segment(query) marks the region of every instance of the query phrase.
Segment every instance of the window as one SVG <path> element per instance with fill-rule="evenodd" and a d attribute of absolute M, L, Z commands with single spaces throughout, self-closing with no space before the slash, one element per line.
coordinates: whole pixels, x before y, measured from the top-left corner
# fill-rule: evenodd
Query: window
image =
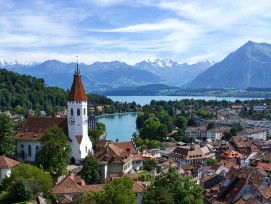
<path fill-rule="evenodd" d="M 78 107 L 77 112 L 77 116 L 80 116 L 80 109 Z"/>
<path fill-rule="evenodd" d="M 39 146 L 36 146 L 36 152 L 38 152 L 39 148 Z"/>
<path fill-rule="evenodd" d="M 28 156 L 31 156 L 32 155 L 31 146 L 32 145 L 28 145 Z"/>
<path fill-rule="evenodd" d="M 86 108 L 84 108 L 84 115 L 86 115 Z"/>
<path fill-rule="evenodd" d="M 85 153 L 89 152 L 87 150 L 87 146 L 85 146 Z"/>
<path fill-rule="evenodd" d="M 21 146 L 22 150 L 24 147 L 24 145 L 22 143 Z"/>
<path fill-rule="evenodd" d="M 71 116 L 73 116 L 73 108 L 71 108 Z"/>

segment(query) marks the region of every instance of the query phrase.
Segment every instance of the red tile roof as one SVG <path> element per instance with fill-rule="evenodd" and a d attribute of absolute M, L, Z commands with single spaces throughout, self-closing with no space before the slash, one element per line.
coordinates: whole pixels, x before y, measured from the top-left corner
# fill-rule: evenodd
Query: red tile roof
<path fill-rule="evenodd" d="M 111 144 L 109 144 L 104 148 L 95 153 L 94 156 L 99 162 L 104 161 L 111 163 L 125 163 L 129 161 L 134 155 L 130 153 L 131 152 L 126 150 L 128 149 L 123 149 L 115 145 L 115 143 Z"/>
<path fill-rule="evenodd" d="M 16 141 L 17 140 L 26 140 L 37 141 L 41 140 L 45 133 L 47 129 L 48 129 L 56 125 L 61 128 L 68 138 L 68 133 L 67 118 L 47 117 L 28 117 L 28 118 L 22 128 L 17 133 L 15 136 Z"/>
<path fill-rule="evenodd" d="M 74 80 L 69 93 L 67 99 L 67 101 L 87 101 L 88 99 L 88 98 L 85 92 L 82 81 L 81 80 L 81 76 L 79 72 L 76 72 L 74 75 Z"/>
<path fill-rule="evenodd" d="M 4 156 L 0 156 L 0 169 L 7 169 L 15 166 L 19 164 L 20 162 L 17 161 Z"/>

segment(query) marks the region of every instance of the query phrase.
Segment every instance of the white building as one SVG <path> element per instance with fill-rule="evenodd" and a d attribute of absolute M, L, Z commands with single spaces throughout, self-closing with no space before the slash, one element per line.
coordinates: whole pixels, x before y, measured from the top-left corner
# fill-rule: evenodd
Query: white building
<path fill-rule="evenodd" d="M 11 169 L 20 163 L 20 162 L 17 161 L 4 156 L 0 156 L 0 180 L 6 177 L 7 176 L 9 176 L 11 172 Z"/>
<path fill-rule="evenodd" d="M 88 136 L 88 124 L 87 107 L 87 103 L 88 99 L 83 86 L 80 73 L 77 66 L 74 76 L 74 80 L 67 98 L 68 117 L 29 117 L 23 126 L 18 132 L 15 136 L 16 141 L 17 145 L 17 156 L 22 158 L 29 162 L 34 162 L 36 153 L 40 149 L 41 141 L 46 131 L 46 130 L 56 125 L 61 128 L 66 135 L 70 143 L 72 149 L 72 153 L 71 162 L 76 164 L 80 163 L 80 160 L 86 157 L 89 152 L 92 152 L 92 144 Z"/>
<path fill-rule="evenodd" d="M 207 139 L 211 139 L 212 141 L 216 141 L 221 140 L 221 139 L 223 136 L 225 132 L 230 132 L 231 128 L 232 127 L 219 127 L 215 128 L 207 130 Z"/>
<path fill-rule="evenodd" d="M 255 140 L 266 140 L 268 133 L 268 129 L 266 128 L 247 128 L 242 131 L 237 133 L 237 136 L 248 136 L 250 139 Z"/>

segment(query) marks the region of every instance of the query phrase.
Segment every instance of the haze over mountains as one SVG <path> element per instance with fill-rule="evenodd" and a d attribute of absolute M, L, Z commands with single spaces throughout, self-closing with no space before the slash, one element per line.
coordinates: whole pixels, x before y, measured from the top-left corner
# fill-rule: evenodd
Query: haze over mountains
<path fill-rule="evenodd" d="M 249 41 L 235 51 L 230 54 L 220 62 L 216 63 L 208 61 L 191 64 L 175 62 L 169 59 L 158 59 L 146 60 L 138 63 L 133 66 L 127 64 L 123 62 L 116 61 L 108 62 L 96 62 L 90 65 L 80 63 L 79 67 L 82 74 L 82 79 L 87 92 L 94 92 L 99 93 L 118 90 L 122 90 L 135 91 L 140 89 L 130 87 L 139 87 L 143 86 L 149 90 L 157 88 L 171 89 L 173 87 L 192 89 L 221 88 L 222 89 L 245 89 L 249 87 L 254 87 L 267 88 L 271 87 L 271 45 L 266 43 L 257 43 Z M 31 75 L 37 77 L 44 78 L 47 85 L 52 86 L 58 86 L 67 90 L 72 81 L 76 63 L 65 63 L 55 60 L 49 60 L 42 63 L 30 62 L 14 62 L 8 63 L 4 60 L 0 60 L 0 66 L 19 73 Z"/>

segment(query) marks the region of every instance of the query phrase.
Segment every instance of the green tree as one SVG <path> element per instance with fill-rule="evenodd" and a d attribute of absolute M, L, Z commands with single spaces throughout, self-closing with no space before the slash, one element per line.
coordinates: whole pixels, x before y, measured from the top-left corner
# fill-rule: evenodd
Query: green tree
<path fill-rule="evenodd" d="M 179 204 L 202 204 L 203 202 L 203 197 L 202 195 L 203 189 L 193 181 L 192 181 L 190 177 L 186 176 L 183 177 L 179 175 L 177 170 L 175 168 L 171 167 L 170 166 L 168 173 L 159 175 L 160 176 L 156 177 L 152 186 L 153 189 L 161 187 L 164 187 L 171 194 L 174 199 L 174 203 Z M 148 199 L 148 197 L 145 198 Z"/>
<path fill-rule="evenodd" d="M 23 178 L 13 182 L 15 183 L 11 186 L 9 194 L 12 201 L 18 202 L 27 201 L 34 198 L 34 194 L 32 190 L 31 186 L 27 180 Z"/>
<path fill-rule="evenodd" d="M 136 204 L 137 200 L 135 195 L 132 190 L 133 186 L 133 181 L 128 177 L 124 177 L 119 179 L 114 180 L 109 183 L 105 184 L 105 185 L 104 189 L 98 192 L 91 191 L 91 192 L 84 194 L 81 198 L 79 202 L 83 204 L 91 203 L 100 204 L 105 204 L 103 203 L 110 204 Z"/>
<path fill-rule="evenodd" d="M 208 158 L 207 159 L 207 166 L 210 166 L 219 162 L 214 158 L 210 157 Z"/>
<path fill-rule="evenodd" d="M 13 129 L 11 121 L 9 117 L 10 116 L 8 116 L 4 114 L 0 114 L 0 151 L 0 155 L 4 155 L 11 156 L 13 155 L 16 147 L 13 133 Z"/>
<path fill-rule="evenodd" d="M 106 130 L 105 124 L 101 123 L 102 122 L 98 122 L 96 123 L 97 129 L 95 130 L 91 130 L 89 127 L 88 132 L 89 137 L 92 142 L 93 145 L 100 140 L 100 137 Z"/>
<path fill-rule="evenodd" d="M 13 169 L 12 170 L 10 177 L 6 177 L 4 181 L 3 180 L 3 184 L 8 191 L 10 191 L 15 192 L 13 191 L 17 188 L 13 186 L 21 182 L 20 186 L 21 184 L 26 190 L 28 185 L 32 188 L 31 189 L 32 193 L 33 191 L 33 195 L 40 195 L 38 194 L 43 193 L 48 196 L 50 192 L 53 184 L 51 176 L 47 173 L 40 169 L 32 165 L 28 164 L 19 164 L 18 166 Z M 21 180 L 26 180 L 27 184 L 26 185 L 24 181 L 22 182 Z"/>
<path fill-rule="evenodd" d="M 213 129 L 215 126 L 215 124 L 213 123 L 208 123 L 207 128 L 207 130 Z"/>
<path fill-rule="evenodd" d="M 145 191 L 143 195 L 143 204 L 174 204 L 174 199 L 170 193 L 165 187 L 160 186 L 156 188 L 148 187 Z"/>
<path fill-rule="evenodd" d="M 157 139 L 157 129 L 159 128 L 160 124 L 160 122 L 158 118 L 154 116 L 152 116 L 144 122 L 143 126 L 140 130 L 140 137 L 143 139 L 148 139 L 153 140 Z"/>
<path fill-rule="evenodd" d="M 89 154 L 82 160 L 81 165 L 83 166 L 81 171 L 80 173 L 83 179 L 88 183 L 89 183 L 98 179 L 99 179 L 99 169 L 98 171 L 99 162 L 94 158 L 92 154 Z"/>
<path fill-rule="evenodd" d="M 187 122 L 188 122 L 186 118 L 183 116 L 177 116 L 176 120 L 175 121 L 175 125 L 180 129 L 185 130 L 187 127 Z"/>
<path fill-rule="evenodd" d="M 148 158 L 144 160 L 144 162 L 143 166 L 144 170 L 148 171 L 149 172 L 153 170 L 154 170 L 154 169 L 157 164 L 156 160 L 151 158 Z"/>
<path fill-rule="evenodd" d="M 67 137 L 63 132 L 58 126 L 53 126 L 53 127 L 47 130 L 41 142 L 41 148 L 36 154 L 35 164 L 51 174 L 53 176 L 59 176 L 65 174 L 67 171 L 67 167 L 69 160 L 71 152 L 71 148 L 68 141 Z"/>
<path fill-rule="evenodd" d="M 186 125 L 191 126 L 196 126 L 194 127 L 198 126 L 197 122 L 195 118 L 191 118 L 188 120 L 188 124 Z"/>

